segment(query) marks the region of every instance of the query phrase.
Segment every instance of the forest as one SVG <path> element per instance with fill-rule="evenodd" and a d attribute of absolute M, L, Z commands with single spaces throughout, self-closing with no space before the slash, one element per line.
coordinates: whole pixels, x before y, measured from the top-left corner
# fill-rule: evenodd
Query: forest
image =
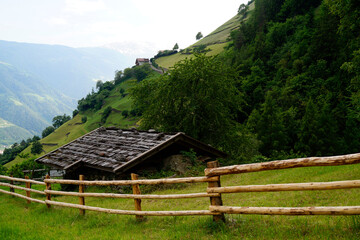
<path fill-rule="evenodd" d="M 176 64 L 168 73 L 156 79 L 143 80 L 132 92 L 135 104 L 143 112 L 142 128 L 154 128 L 164 131 L 181 131 L 230 153 L 237 162 L 256 161 L 259 156 L 263 159 L 279 159 L 304 156 L 323 156 L 359 152 L 360 144 L 360 78 L 360 6 L 353 0 L 317 0 L 313 1 L 299 0 L 255 0 L 255 7 L 249 19 L 241 24 L 240 28 L 231 33 L 232 42 L 223 53 L 215 57 L 211 57 L 201 54 L 192 59 L 187 59 Z"/>

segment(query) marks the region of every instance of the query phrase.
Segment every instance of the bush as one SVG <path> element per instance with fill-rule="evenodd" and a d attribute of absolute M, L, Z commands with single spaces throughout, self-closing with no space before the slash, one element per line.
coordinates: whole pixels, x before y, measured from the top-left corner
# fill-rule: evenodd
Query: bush
<path fill-rule="evenodd" d="M 74 118 L 79 112 L 76 108 L 73 112 L 72 117 Z"/>
<path fill-rule="evenodd" d="M 125 119 L 126 118 L 129 116 L 129 111 L 127 110 L 123 110 L 122 113 L 122 117 L 123 115 Z"/>
<path fill-rule="evenodd" d="M 106 120 L 110 114 L 112 110 L 113 109 L 109 106 L 106 108 L 105 109 L 102 115 L 101 122 L 104 123 L 106 122 Z"/>
<path fill-rule="evenodd" d="M 35 155 L 38 154 L 39 154 L 43 151 L 43 147 L 41 143 L 37 140 L 33 142 L 31 149 L 31 153 Z"/>
<path fill-rule="evenodd" d="M 82 123 L 86 123 L 87 121 L 87 116 L 83 116 L 81 120 L 82 120 Z"/>
<path fill-rule="evenodd" d="M 42 138 L 44 138 L 49 135 L 56 130 L 55 129 L 53 126 L 50 126 L 46 128 L 42 131 Z"/>

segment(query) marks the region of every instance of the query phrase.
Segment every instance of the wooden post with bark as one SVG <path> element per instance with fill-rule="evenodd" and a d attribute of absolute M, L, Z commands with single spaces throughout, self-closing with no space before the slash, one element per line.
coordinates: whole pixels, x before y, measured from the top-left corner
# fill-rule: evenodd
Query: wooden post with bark
<path fill-rule="evenodd" d="M 210 197 L 210 205 L 213 206 L 222 206 L 223 204 L 221 196 L 221 194 L 217 197 Z M 221 187 L 220 178 L 219 174 L 214 176 L 218 178 L 218 181 L 212 182 L 208 182 L 208 188 L 219 187 Z M 222 214 L 218 215 L 213 215 L 213 221 L 217 221 L 215 222 L 221 221 L 225 222 L 225 217 L 223 212 Z M 207 168 L 216 168 L 220 166 L 218 161 L 212 161 L 207 163 Z"/>
<path fill-rule="evenodd" d="M 15 192 L 14 189 L 15 188 L 10 187 L 10 192 Z M 14 183 L 14 181 L 12 180 L 10 180 L 10 184 L 13 185 Z M 13 176 L 14 175 L 10 175 L 11 179 Z"/>
<path fill-rule="evenodd" d="M 46 200 L 52 201 L 51 200 L 51 195 L 50 193 L 46 193 Z M 46 181 L 46 190 L 51 190 L 51 183 L 47 183 Z M 45 179 L 50 179 L 50 176 L 48 175 L 46 175 Z M 51 208 L 51 205 L 50 204 L 46 204 L 48 208 Z"/>
<path fill-rule="evenodd" d="M 31 184 L 28 182 L 26 182 L 26 188 L 30 189 L 31 188 Z M 26 191 L 26 195 L 29 199 L 31 196 L 31 195 L 30 191 Z M 28 176 L 24 176 L 26 177 L 24 178 L 28 180 L 30 178 Z M 29 200 L 27 200 L 27 203 L 29 204 L 32 202 Z"/>
<path fill-rule="evenodd" d="M 85 197 L 80 196 L 79 199 L 79 204 L 81 205 L 85 205 Z M 79 184 L 79 193 L 84 193 L 84 186 L 83 184 Z M 80 209 L 80 211 L 79 209 L 80 215 L 85 215 L 85 211 L 84 209 Z M 79 178 L 80 181 L 83 181 L 84 179 L 84 175 L 80 175 Z"/>
<path fill-rule="evenodd" d="M 139 184 L 134 184 L 136 185 L 132 185 L 133 193 L 135 195 L 139 195 L 141 194 L 139 186 Z M 134 199 L 135 206 L 135 210 L 137 211 L 141 211 L 141 199 Z M 131 173 L 131 180 L 138 180 L 138 176 L 137 174 Z M 136 215 L 136 220 L 141 221 L 143 220 L 143 216 L 139 215 Z"/>

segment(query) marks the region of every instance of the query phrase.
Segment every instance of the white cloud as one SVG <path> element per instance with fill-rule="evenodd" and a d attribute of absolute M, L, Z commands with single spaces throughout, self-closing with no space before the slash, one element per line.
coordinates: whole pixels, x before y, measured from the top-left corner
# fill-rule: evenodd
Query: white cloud
<path fill-rule="evenodd" d="M 68 23 L 67 19 L 59 17 L 54 17 L 50 19 L 49 18 L 48 22 L 53 25 L 67 25 Z"/>
<path fill-rule="evenodd" d="M 82 15 L 84 14 L 93 12 L 106 9 L 106 7 L 104 3 L 100 0 L 93 1 L 87 0 L 66 0 L 65 3 L 66 4 L 65 11 L 75 14 Z"/>

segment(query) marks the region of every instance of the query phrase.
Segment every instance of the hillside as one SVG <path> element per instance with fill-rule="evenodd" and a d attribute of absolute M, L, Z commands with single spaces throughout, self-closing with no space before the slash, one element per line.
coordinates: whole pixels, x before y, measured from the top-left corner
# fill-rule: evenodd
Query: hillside
<path fill-rule="evenodd" d="M 23 128 L 17 126 L 1 118 L 0 119 L 0 137 L 1 135 L 0 144 L 0 150 L 4 150 L 4 146 L 8 146 L 14 143 L 15 142 L 19 142 L 24 139 L 26 139 L 33 136 L 32 135 L 29 131 L 28 131 Z"/>
<path fill-rule="evenodd" d="M 36 78 L 44 82 L 61 93 L 76 99 L 80 98 L 87 94 L 95 84 L 95 81 L 100 79 L 105 80 L 111 80 L 116 70 L 122 69 L 133 64 L 134 59 L 126 56 L 117 51 L 106 48 L 74 48 L 58 45 L 50 45 L 12 42 L 0 40 L 0 61 L 10 64 L 22 71 L 29 73 Z"/>
<path fill-rule="evenodd" d="M 34 44 L 4 41 L 0 41 L 0 117 L 17 127 L 11 131 L 3 129 L 0 133 L 0 145 L 4 144 L 8 146 L 21 139 L 25 136 L 23 132 L 18 129 L 22 128 L 34 135 L 41 135 L 41 131 L 46 127 L 51 125 L 51 121 L 54 116 L 66 114 L 70 115 L 75 107 L 78 99 L 87 94 L 99 79 L 107 80 L 111 80 L 116 70 L 124 68 L 134 61 L 133 59 L 125 56 L 117 51 L 105 48 L 74 48 L 57 45 Z"/>
<path fill-rule="evenodd" d="M 177 62 L 185 59 L 186 58 L 191 58 L 194 54 L 188 54 L 187 51 L 192 51 L 193 49 L 202 45 L 205 45 L 209 51 L 207 53 L 208 56 L 216 55 L 224 51 L 224 47 L 226 47 L 231 41 L 230 36 L 231 32 L 239 28 L 240 24 L 248 20 L 255 6 L 255 2 L 251 2 L 246 13 L 247 14 L 238 14 L 233 17 L 206 36 L 185 49 L 181 52 L 168 56 L 157 58 L 156 62 L 159 66 L 167 69 L 173 66 Z"/>
<path fill-rule="evenodd" d="M 77 115 L 72 119 L 61 126 L 48 136 L 40 140 L 43 145 L 44 154 L 53 150 L 101 126 L 115 126 L 121 128 L 130 128 L 135 125 L 139 118 L 130 116 L 125 118 L 121 113 L 125 110 L 130 111 L 132 107 L 132 101 L 128 93 L 129 88 L 136 84 L 136 80 L 132 80 L 130 79 L 116 86 L 110 93 L 99 110 L 88 110 Z M 111 107 L 112 110 L 105 123 L 101 122 L 102 115 L 107 107 Z M 25 160 L 18 156 L 15 160 L 4 165 L 6 167 L 10 167 Z M 30 154 L 31 145 L 22 152 L 22 155 Z M 120 88 L 125 89 L 124 96 L 120 93 Z M 83 117 L 88 118 L 85 123 L 81 122 Z"/>
<path fill-rule="evenodd" d="M 44 128 L 50 124 L 53 117 L 57 115 L 71 112 L 76 101 L 51 88 L 46 82 L 42 81 L 28 73 L 20 70 L 9 63 L 0 62 L 0 76 L 1 80 L 0 85 L 0 117 L 8 122 L 24 129 L 34 135 L 35 134 L 39 135 Z M 9 136 L 4 135 L 0 135 L 0 141 L 1 141 Z"/>

